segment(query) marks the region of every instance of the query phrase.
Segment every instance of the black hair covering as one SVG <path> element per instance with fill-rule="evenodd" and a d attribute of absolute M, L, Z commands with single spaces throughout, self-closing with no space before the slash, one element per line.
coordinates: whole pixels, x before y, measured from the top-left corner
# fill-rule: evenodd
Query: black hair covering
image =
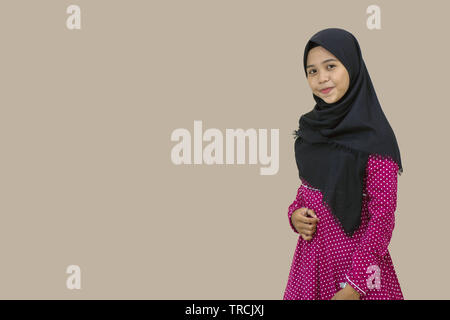
<path fill-rule="evenodd" d="M 345 67 L 348 72 L 350 80 L 349 87 L 344 96 L 334 103 L 329 104 L 317 96 L 313 94 L 316 104 L 313 110 L 301 116 L 299 120 L 299 130 L 295 131 L 295 155 L 300 179 L 315 188 L 320 189 L 323 195 L 323 200 L 349 237 L 359 228 L 361 220 L 363 181 L 369 154 L 377 154 L 383 157 L 387 157 L 398 163 L 400 176 L 403 171 L 398 144 L 394 133 L 382 110 L 363 59 L 357 39 L 352 34 L 345 30 L 336 28 L 329 28 L 318 32 L 308 41 L 304 51 L 304 69 L 307 77 L 306 64 L 307 56 L 310 49 L 316 46 L 321 46 L 333 54 Z"/>

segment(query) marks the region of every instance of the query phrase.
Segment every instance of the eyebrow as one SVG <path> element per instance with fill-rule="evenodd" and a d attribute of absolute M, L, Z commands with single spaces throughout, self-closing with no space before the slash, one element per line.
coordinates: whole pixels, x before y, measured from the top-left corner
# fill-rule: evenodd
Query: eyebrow
<path fill-rule="evenodd" d="M 323 64 L 326 63 L 330 61 L 338 61 L 336 59 L 331 58 L 329 59 L 325 60 L 321 63 Z M 314 67 L 316 65 L 311 64 L 313 65 L 310 65 L 306 66 L 306 69 L 310 67 Z"/>

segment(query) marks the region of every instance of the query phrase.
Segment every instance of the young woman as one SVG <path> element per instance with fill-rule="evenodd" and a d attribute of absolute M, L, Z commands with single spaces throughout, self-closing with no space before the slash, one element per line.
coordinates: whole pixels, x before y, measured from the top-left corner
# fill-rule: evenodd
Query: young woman
<path fill-rule="evenodd" d="M 305 48 L 303 61 L 305 73 L 316 103 L 313 110 L 300 117 L 299 128 L 295 133 L 295 156 L 301 182 L 295 201 L 289 206 L 288 215 L 290 226 L 299 236 L 284 295 L 284 300 L 345 300 L 404 299 L 388 249 L 394 226 L 397 198 L 397 175 L 403 172 L 399 150 L 395 135 L 381 108 L 361 53 L 357 39 L 350 32 L 336 28 L 329 28 L 316 33 L 308 42 Z"/>

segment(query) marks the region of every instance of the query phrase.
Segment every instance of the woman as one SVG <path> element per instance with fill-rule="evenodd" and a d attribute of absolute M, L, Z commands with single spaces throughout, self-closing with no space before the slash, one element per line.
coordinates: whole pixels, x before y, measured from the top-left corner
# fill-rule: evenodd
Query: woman
<path fill-rule="evenodd" d="M 305 48 L 303 61 L 305 73 L 316 103 L 314 109 L 300 117 L 295 143 L 295 157 L 302 185 L 298 188 L 296 200 L 289 206 L 288 216 L 291 227 L 299 236 L 283 300 L 343 300 L 404 299 L 388 249 L 394 226 L 397 197 L 397 175 L 403 172 L 399 150 L 395 135 L 381 108 L 363 59 L 357 39 L 350 32 L 336 28 L 329 28 L 316 33 L 308 42 Z"/>

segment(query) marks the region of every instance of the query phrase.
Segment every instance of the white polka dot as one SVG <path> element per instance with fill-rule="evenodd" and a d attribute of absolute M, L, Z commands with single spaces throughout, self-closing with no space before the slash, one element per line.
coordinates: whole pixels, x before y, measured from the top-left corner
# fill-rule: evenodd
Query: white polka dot
<path fill-rule="evenodd" d="M 291 221 L 291 216 L 298 208 L 305 207 L 314 210 L 319 220 L 316 231 L 311 240 L 306 241 L 299 235 L 283 299 L 288 300 L 329 300 L 341 289 L 340 282 L 346 282 L 359 292 L 362 300 L 377 300 L 381 299 L 404 300 L 399 283 L 388 249 L 395 223 L 395 213 L 397 202 L 397 180 L 398 164 L 389 157 L 372 154 L 369 157 L 364 178 L 363 199 L 361 218 L 361 225 L 352 237 L 348 237 L 329 211 L 327 207 L 322 204 L 322 193 L 317 190 L 312 190 L 307 182 L 303 181 L 297 192 L 297 197 L 288 209 L 289 222 L 294 232 L 298 233 Z M 379 274 L 374 274 L 374 270 L 378 270 Z"/>

